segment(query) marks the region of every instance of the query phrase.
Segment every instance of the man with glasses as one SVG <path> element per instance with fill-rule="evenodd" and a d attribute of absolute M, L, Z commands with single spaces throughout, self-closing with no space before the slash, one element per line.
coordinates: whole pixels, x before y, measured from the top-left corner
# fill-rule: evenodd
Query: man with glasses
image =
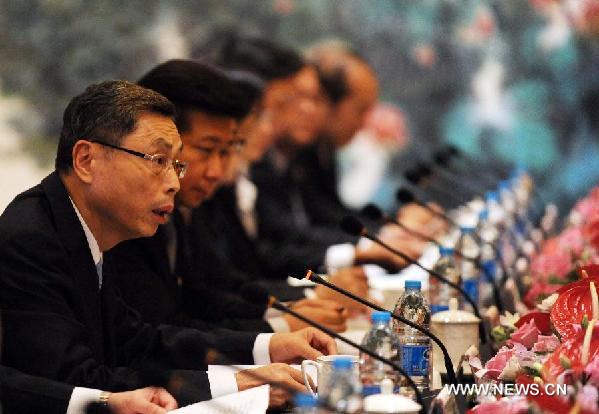
<path fill-rule="evenodd" d="M 117 282 L 127 302 L 142 314 L 145 320 L 154 324 L 167 323 L 204 329 L 223 327 L 245 331 L 274 332 L 289 332 L 305 328 L 306 324 L 288 315 L 265 319 L 266 303 L 258 304 L 244 300 L 241 294 L 246 284 L 254 283 L 254 279 L 230 266 L 215 247 L 207 240 L 202 228 L 190 226 L 192 211 L 212 195 L 224 178 L 234 153 L 241 149 L 244 139 L 237 134 L 239 120 L 250 112 L 252 102 L 235 88 L 223 72 L 211 66 L 188 60 L 172 60 L 159 65 L 143 76 L 139 83 L 166 96 L 176 107 L 178 116 L 176 122 L 184 145 L 181 157 L 188 165 L 186 176 L 180 180 L 181 189 L 177 195 L 172 220 L 160 228 L 154 238 L 126 241 L 110 252 L 109 259 L 117 269 Z M 304 300 L 293 306 L 298 311 L 303 311 L 331 328 L 344 328 L 345 316 L 336 303 L 322 301 Z M 144 278 L 134 277 L 144 273 Z"/>
<path fill-rule="evenodd" d="M 174 208 L 174 201 L 185 166 L 178 159 L 182 143 L 173 119 L 174 107 L 160 94 L 124 81 L 110 81 L 91 86 L 71 101 L 65 110 L 56 161 L 56 170 L 35 187 L 17 196 L 0 217 L 0 307 L 3 311 L 3 364 L 27 373 L 82 386 L 110 391 L 124 391 L 150 384 L 165 385 L 181 405 L 210 398 L 229 391 L 259 385 L 260 381 L 246 371 L 219 377 L 206 373 L 207 357 L 212 349 L 239 363 L 289 362 L 336 351 L 334 341 L 313 329 L 296 334 L 261 335 L 222 330 L 210 333 L 164 325 L 156 328 L 142 322 L 138 315 L 122 301 L 115 288 L 109 264 L 104 264 L 103 254 L 125 239 L 153 236 L 159 225 L 165 223 Z M 262 371 L 285 371 L 286 364 L 265 367 Z M 279 375 L 283 382 L 290 379 Z"/>

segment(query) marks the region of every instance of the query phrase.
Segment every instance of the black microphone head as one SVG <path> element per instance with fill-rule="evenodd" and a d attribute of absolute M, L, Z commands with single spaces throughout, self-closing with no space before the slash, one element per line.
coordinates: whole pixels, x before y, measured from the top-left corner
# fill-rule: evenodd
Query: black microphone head
<path fill-rule="evenodd" d="M 432 169 L 429 164 L 422 162 L 418 164 L 416 168 L 419 170 L 420 177 L 423 178 L 428 176 L 432 174 Z"/>
<path fill-rule="evenodd" d="M 263 304 L 268 304 L 270 295 L 266 288 L 261 285 L 257 283 L 247 283 L 242 286 L 239 291 L 241 296 L 247 301 L 253 303 L 262 305 Z"/>
<path fill-rule="evenodd" d="M 383 219 L 383 213 L 380 208 L 375 205 L 371 203 L 369 203 L 361 211 L 362 215 L 372 220 L 378 221 Z"/>
<path fill-rule="evenodd" d="M 461 155 L 461 150 L 457 147 L 454 145 L 450 145 L 447 145 L 446 150 L 451 156 L 457 156 Z"/>
<path fill-rule="evenodd" d="M 442 149 L 438 151 L 433 155 L 433 159 L 436 165 L 445 166 L 449 163 L 451 156 L 445 149 Z"/>
<path fill-rule="evenodd" d="M 409 190 L 405 188 L 399 188 L 396 193 L 396 199 L 402 204 L 407 204 L 412 202 L 416 199 L 415 198 L 412 192 Z"/>
<path fill-rule="evenodd" d="M 361 236 L 364 230 L 364 226 L 362 222 L 356 218 L 352 216 L 346 216 L 341 220 L 340 225 L 341 229 L 348 234 L 354 236 Z"/>
<path fill-rule="evenodd" d="M 422 177 L 421 172 L 419 168 L 413 168 L 406 170 L 404 173 L 404 177 L 411 183 L 415 185 L 417 185 L 420 181 Z"/>

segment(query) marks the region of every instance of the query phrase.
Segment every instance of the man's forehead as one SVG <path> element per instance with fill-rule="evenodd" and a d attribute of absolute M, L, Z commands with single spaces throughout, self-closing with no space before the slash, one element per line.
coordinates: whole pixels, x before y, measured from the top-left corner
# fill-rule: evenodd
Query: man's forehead
<path fill-rule="evenodd" d="M 135 130 L 126 137 L 125 141 L 142 145 L 145 147 L 158 148 L 171 151 L 170 150 L 174 148 L 178 150 L 181 145 L 181 140 L 176 127 L 172 119 L 168 117 L 155 115 L 151 116 L 144 115 L 139 118 Z"/>

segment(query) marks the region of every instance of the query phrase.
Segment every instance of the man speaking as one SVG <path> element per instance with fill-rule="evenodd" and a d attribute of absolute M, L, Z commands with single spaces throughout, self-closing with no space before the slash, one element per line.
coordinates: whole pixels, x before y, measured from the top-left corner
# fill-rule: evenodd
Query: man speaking
<path fill-rule="evenodd" d="M 238 363 L 289 362 L 335 352 L 335 341 L 315 330 L 308 329 L 289 334 L 262 334 L 221 331 L 206 332 L 163 325 L 157 328 L 146 324 L 123 302 L 113 287 L 109 267 L 103 265 L 103 253 L 123 240 L 153 235 L 172 211 L 180 177 L 185 173 L 185 164 L 177 160 L 182 144 L 173 120 L 174 111 L 171 103 L 161 95 L 124 81 L 110 81 L 91 86 L 71 101 L 65 111 L 56 160 L 56 169 L 38 185 L 16 197 L 0 217 L 0 307 L 3 312 L 3 364 L 27 373 L 86 387 L 117 392 L 162 382 L 181 405 L 211 398 L 233 390 L 241 390 L 273 379 L 295 385 L 301 375 L 284 364 L 268 365 L 252 375 L 242 372 L 226 377 L 217 377 L 206 372 L 206 351 L 214 349 Z"/>

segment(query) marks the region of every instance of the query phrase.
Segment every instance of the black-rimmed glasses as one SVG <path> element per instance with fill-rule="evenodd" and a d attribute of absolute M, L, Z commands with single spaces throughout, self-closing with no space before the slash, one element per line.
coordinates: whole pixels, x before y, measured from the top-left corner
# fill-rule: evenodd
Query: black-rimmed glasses
<path fill-rule="evenodd" d="M 96 143 L 114 149 L 119 150 L 138 157 L 142 158 L 151 162 L 152 170 L 157 174 L 165 172 L 171 165 L 179 179 L 183 178 L 188 167 L 187 163 L 176 159 L 171 159 L 165 154 L 154 154 L 152 155 L 125 148 L 97 140 L 91 140 L 90 142 Z"/>

